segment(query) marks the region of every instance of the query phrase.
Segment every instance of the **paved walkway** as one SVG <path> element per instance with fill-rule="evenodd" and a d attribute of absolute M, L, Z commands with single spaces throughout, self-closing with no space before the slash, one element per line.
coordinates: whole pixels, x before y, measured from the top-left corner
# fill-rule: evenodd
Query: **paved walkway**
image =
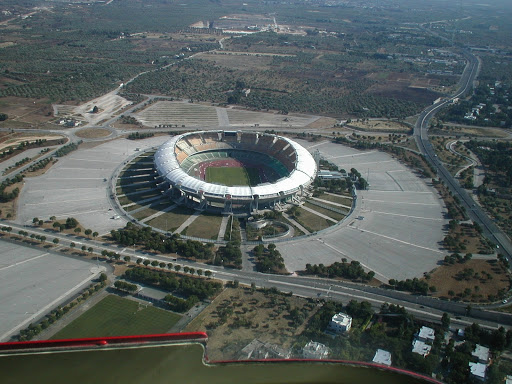
<path fill-rule="evenodd" d="M 230 126 L 229 118 L 227 113 L 227 109 L 225 108 L 216 108 L 217 115 L 219 126 L 220 127 L 226 127 Z"/>
<path fill-rule="evenodd" d="M 120 197 L 126 196 L 129 196 L 139 194 L 145 193 L 158 190 L 158 188 L 150 188 L 152 189 L 148 189 L 132 192 L 127 193 L 120 195 L 118 195 L 118 199 Z"/>
<path fill-rule="evenodd" d="M 218 240 L 222 240 L 226 231 L 226 229 L 229 219 L 230 215 L 226 215 L 222 217 L 222 219 L 218 234 L 217 239 Z"/>
<path fill-rule="evenodd" d="M 312 199 L 320 202 L 325 204 L 332 205 L 345 208 L 350 210 L 351 208 L 352 207 L 341 204 L 326 200 L 314 197 L 312 197 Z"/>
<path fill-rule="evenodd" d="M 180 233 L 187 227 L 195 221 L 202 213 L 201 211 L 197 211 L 192 215 L 179 227 L 172 233 Z"/>
<path fill-rule="evenodd" d="M 296 221 L 290 216 L 284 212 L 283 211 L 283 216 L 290 222 L 299 229 L 306 235 L 312 233 L 310 232 L 300 224 Z"/>
<path fill-rule="evenodd" d="M 351 196 L 345 195 L 341 195 L 328 192 L 323 192 L 328 195 L 340 197 L 349 199 L 353 199 L 353 197 Z"/>
<path fill-rule="evenodd" d="M 302 206 L 303 209 L 316 215 L 326 219 L 327 220 L 331 221 L 335 223 L 339 222 L 328 216 L 318 212 L 308 207 L 304 206 Z"/>
<path fill-rule="evenodd" d="M 171 211 L 177 207 L 177 204 L 174 204 L 162 210 L 141 220 L 139 221 L 142 223 L 144 223 L 153 219 L 161 215 L 170 211 Z"/>
<path fill-rule="evenodd" d="M 123 208 L 125 208 L 136 205 L 143 205 L 143 204 L 151 202 L 162 198 L 162 196 L 158 195 L 160 196 L 157 196 L 149 198 L 136 202 L 130 203 L 126 205 L 123 206 Z"/>

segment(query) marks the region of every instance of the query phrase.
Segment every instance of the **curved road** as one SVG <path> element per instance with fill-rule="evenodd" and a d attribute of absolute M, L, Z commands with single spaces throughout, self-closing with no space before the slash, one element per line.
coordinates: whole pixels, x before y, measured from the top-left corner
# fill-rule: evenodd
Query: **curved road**
<path fill-rule="evenodd" d="M 430 121 L 440 109 L 451 103 L 454 99 L 462 96 L 470 90 L 477 75 L 479 68 L 479 61 L 475 56 L 469 53 L 464 53 L 468 61 L 460 81 L 461 86 L 458 92 L 451 97 L 434 104 L 423 111 L 418 118 L 414 130 L 414 135 L 420 151 L 432 165 L 436 168 L 439 178 L 444 181 L 451 191 L 459 197 L 461 205 L 465 208 L 470 219 L 481 226 L 485 236 L 496 244 L 498 252 L 506 255 L 510 261 L 512 254 L 512 243 L 508 237 L 500 230 L 481 207 L 477 205 L 467 191 L 460 186 L 453 176 L 449 173 L 435 154 L 435 151 L 428 138 L 428 125 Z"/>

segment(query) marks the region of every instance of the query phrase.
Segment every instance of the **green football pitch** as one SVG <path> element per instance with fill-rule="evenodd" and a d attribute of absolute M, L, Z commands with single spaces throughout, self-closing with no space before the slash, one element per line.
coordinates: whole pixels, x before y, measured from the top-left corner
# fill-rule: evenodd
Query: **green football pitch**
<path fill-rule="evenodd" d="M 52 339 L 120 336 L 165 333 L 169 331 L 172 327 L 182 316 L 144 304 L 139 305 L 137 301 L 122 298 L 115 295 L 109 295 L 84 313 L 53 336 Z"/>
<path fill-rule="evenodd" d="M 213 183 L 229 186 L 253 186 L 260 183 L 259 173 L 258 169 L 254 168 L 232 167 L 210 167 L 206 169 L 206 182 Z"/>

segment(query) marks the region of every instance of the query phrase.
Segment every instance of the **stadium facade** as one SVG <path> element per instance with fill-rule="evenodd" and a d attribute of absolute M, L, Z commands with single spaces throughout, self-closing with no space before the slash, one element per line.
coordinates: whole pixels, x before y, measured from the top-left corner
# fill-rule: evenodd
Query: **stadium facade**
<path fill-rule="evenodd" d="M 317 171 L 317 164 L 309 152 L 297 143 L 285 137 L 265 133 L 242 131 L 200 131 L 178 135 L 162 144 L 154 155 L 154 164 L 160 180 L 159 187 L 176 202 L 202 210 L 213 210 L 222 212 L 249 213 L 268 208 L 278 208 L 289 202 L 298 202 L 308 194 L 308 188 L 314 181 Z M 222 162 L 225 159 L 235 159 L 258 166 L 265 167 L 275 176 L 255 185 L 231 186 L 207 182 L 199 172 L 213 162 Z"/>

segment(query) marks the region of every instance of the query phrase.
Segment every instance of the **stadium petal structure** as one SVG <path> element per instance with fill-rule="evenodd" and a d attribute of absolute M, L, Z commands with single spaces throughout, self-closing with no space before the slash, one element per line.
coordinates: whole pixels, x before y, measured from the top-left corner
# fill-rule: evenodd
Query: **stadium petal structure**
<path fill-rule="evenodd" d="M 316 178 L 317 166 L 316 161 L 308 151 L 297 143 L 285 137 L 265 133 L 242 131 L 200 131 L 178 135 L 162 144 L 154 155 L 154 164 L 161 181 L 158 186 L 177 203 L 192 206 L 197 209 L 229 213 L 249 213 L 266 208 L 278 208 L 287 203 L 298 202 L 308 194 L 308 188 Z M 216 167 L 226 174 L 229 168 L 234 166 L 246 169 L 250 167 L 255 178 L 246 185 L 233 185 L 206 180 L 206 168 Z"/>

